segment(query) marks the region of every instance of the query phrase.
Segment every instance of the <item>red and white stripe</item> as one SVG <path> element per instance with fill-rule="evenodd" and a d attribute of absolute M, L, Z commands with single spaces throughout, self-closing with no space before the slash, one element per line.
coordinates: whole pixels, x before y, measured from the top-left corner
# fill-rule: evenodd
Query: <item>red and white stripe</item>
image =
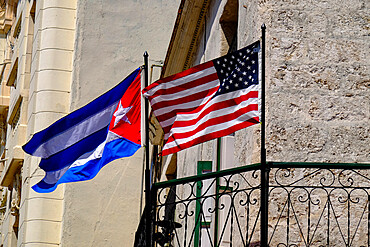
<path fill-rule="evenodd" d="M 259 85 L 254 85 L 247 88 L 223 94 L 213 97 L 216 93 L 220 85 L 218 77 L 212 61 L 210 61 L 169 77 L 157 81 L 143 90 L 144 96 L 148 98 L 154 114 L 157 118 L 164 131 L 164 145 L 162 151 L 162 156 L 167 155 L 209 140 L 231 134 L 231 133 L 259 122 L 258 101 Z"/>

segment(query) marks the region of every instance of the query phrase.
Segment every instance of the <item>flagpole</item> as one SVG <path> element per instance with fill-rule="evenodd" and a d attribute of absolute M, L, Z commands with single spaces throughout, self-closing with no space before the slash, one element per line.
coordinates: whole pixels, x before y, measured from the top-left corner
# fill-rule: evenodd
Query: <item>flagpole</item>
<path fill-rule="evenodd" d="M 261 41 L 262 45 L 261 49 L 262 51 L 262 61 L 261 68 L 262 72 L 261 85 L 261 203 L 260 207 L 261 217 L 261 223 L 260 221 L 261 227 L 261 247 L 268 247 L 268 204 L 269 182 L 269 170 L 268 165 L 266 161 L 265 134 L 265 37 L 266 27 L 263 23 L 261 27 L 262 35 Z"/>
<path fill-rule="evenodd" d="M 150 190 L 151 184 L 150 177 L 150 173 L 149 150 L 149 104 L 148 99 L 145 99 L 145 116 L 144 120 L 145 124 L 144 123 L 145 135 L 145 196 L 146 208 L 145 212 L 146 222 L 145 227 L 146 225 L 146 236 L 145 238 L 146 242 L 146 246 L 151 246 L 151 200 L 150 196 L 151 196 Z M 146 50 L 143 56 L 144 56 L 144 78 L 145 88 L 148 87 L 148 54 Z"/>

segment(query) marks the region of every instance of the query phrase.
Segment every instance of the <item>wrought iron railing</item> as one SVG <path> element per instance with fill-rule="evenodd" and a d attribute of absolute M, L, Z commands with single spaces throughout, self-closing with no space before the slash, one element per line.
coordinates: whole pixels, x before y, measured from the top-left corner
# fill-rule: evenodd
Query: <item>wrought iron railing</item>
<path fill-rule="evenodd" d="M 268 242 L 270 246 L 370 246 L 370 205 L 369 201 L 370 193 L 370 164 L 333 164 L 311 163 L 283 163 L 269 162 L 268 205 Z M 152 246 L 260 246 L 261 239 L 260 210 L 261 182 L 260 164 L 247 166 L 185 178 L 178 179 L 154 184 L 152 188 Z"/>

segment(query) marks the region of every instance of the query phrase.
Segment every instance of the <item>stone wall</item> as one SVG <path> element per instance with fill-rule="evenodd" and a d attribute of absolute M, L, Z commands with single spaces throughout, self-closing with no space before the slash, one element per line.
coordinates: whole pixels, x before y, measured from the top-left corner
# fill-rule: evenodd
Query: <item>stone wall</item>
<path fill-rule="evenodd" d="M 260 37 L 260 27 L 263 22 L 267 25 L 266 40 L 266 126 L 267 130 L 266 137 L 267 160 L 273 161 L 320 162 L 364 162 L 369 163 L 370 159 L 370 93 L 369 48 L 370 44 L 368 19 L 370 7 L 368 1 L 270 1 L 240 1 L 240 30 L 242 39 L 238 42 L 243 46 Z M 312 207 L 311 226 L 323 230 L 323 219 L 327 220 L 330 216 L 325 210 L 327 200 L 332 200 L 334 213 L 338 215 L 337 223 L 346 229 L 347 219 L 354 224 L 348 226 L 357 243 L 365 240 L 360 237 L 365 236 L 367 229 L 360 227 L 355 236 L 355 222 L 359 222 L 366 193 L 359 196 L 359 204 L 352 206 L 351 216 L 347 218 L 347 210 L 354 195 L 343 190 L 330 192 L 330 199 L 326 197 L 327 191 L 323 189 L 308 191 L 283 192 L 275 188 L 270 196 L 269 234 L 271 234 L 280 214 L 279 225 L 286 227 L 289 221 L 292 232 L 300 232 L 294 221 L 300 219 L 300 227 L 306 231 L 308 227 L 306 217 Z M 303 186 L 320 186 L 333 180 L 333 184 L 340 184 L 341 175 L 339 169 L 332 172 L 325 170 L 308 177 L 312 169 L 292 169 L 287 178 L 281 177 L 282 181 L 295 181 L 305 177 L 302 181 Z M 248 160 L 247 155 L 252 154 L 252 161 L 259 162 L 259 128 L 254 126 L 254 130 L 244 130 L 237 134 L 241 142 L 236 141 L 236 145 L 240 145 L 235 155 L 240 160 Z M 289 216 L 283 206 L 287 202 L 288 194 L 298 216 L 292 214 Z M 332 223 L 330 232 L 338 236 L 332 244 L 343 245 L 337 226 Z M 364 178 L 370 174 L 363 170 L 363 178 L 351 175 L 345 178 L 354 179 L 355 183 L 369 182 Z M 276 236 L 285 236 L 287 231 L 279 229 L 271 243 L 273 245 L 283 241 Z M 254 144 L 254 148 L 244 147 L 243 135 L 249 136 Z M 312 243 L 317 244 L 325 242 L 325 234 L 319 234 Z M 276 169 L 269 177 L 274 184 Z M 343 196 L 348 199 L 348 205 L 339 199 Z M 303 240 L 293 236 L 297 242 L 303 244 Z"/>
<path fill-rule="evenodd" d="M 281 161 L 355 162 L 370 162 L 369 120 L 370 116 L 370 74 L 369 65 L 370 45 L 368 15 L 370 8 L 368 1 L 270 1 L 240 1 L 242 36 L 244 40 L 238 40 L 242 43 L 258 38 L 260 25 L 265 22 L 267 28 L 266 81 L 267 87 L 266 91 L 267 155 L 268 160 Z"/>

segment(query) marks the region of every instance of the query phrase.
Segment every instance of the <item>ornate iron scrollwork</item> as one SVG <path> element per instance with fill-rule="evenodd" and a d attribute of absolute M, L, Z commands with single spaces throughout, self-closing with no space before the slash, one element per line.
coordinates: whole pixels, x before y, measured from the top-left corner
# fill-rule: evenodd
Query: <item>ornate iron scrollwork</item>
<path fill-rule="evenodd" d="M 268 240 L 269 246 L 287 247 L 300 246 L 370 246 L 370 238 L 369 234 L 370 226 L 370 171 L 366 169 L 334 168 L 303 166 L 299 167 L 270 167 L 268 225 Z M 261 191 L 260 180 L 260 169 L 235 170 L 230 172 L 208 174 L 199 178 L 194 177 L 187 180 L 176 181 L 156 187 L 155 221 L 158 223 L 154 230 L 158 236 L 157 245 L 164 246 L 260 246 L 260 195 Z M 157 222 L 168 222 L 170 227 L 164 227 Z"/>

